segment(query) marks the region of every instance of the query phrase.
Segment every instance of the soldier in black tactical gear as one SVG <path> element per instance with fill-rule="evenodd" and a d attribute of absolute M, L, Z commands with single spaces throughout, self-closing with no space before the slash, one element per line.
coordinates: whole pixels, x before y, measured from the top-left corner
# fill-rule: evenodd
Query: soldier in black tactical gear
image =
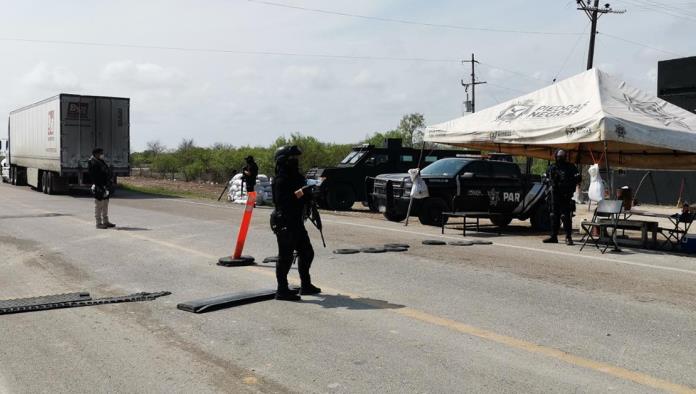
<path fill-rule="evenodd" d="M 285 146 L 278 149 L 275 154 L 276 168 L 276 176 L 273 181 L 273 198 L 275 209 L 271 216 L 271 226 L 277 238 L 279 259 L 276 266 L 277 290 L 276 299 L 280 300 L 297 301 L 301 300 L 300 296 L 289 290 L 287 277 L 293 261 L 294 252 L 297 252 L 298 260 L 298 267 L 301 283 L 300 295 L 318 294 L 322 290 L 312 284 L 309 270 L 314 257 L 314 251 L 304 224 L 304 208 L 311 198 L 311 194 L 307 186 L 305 177 L 300 173 L 298 157 L 303 153 L 297 146 Z"/>
<path fill-rule="evenodd" d="M 245 184 L 247 193 L 254 192 L 258 174 L 259 171 L 258 166 L 255 162 L 253 156 L 249 156 L 245 158 L 246 165 L 243 169 L 243 180 Z"/>
<path fill-rule="evenodd" d="M 567 161 L 567 155 L 564 150 L 560 149 L 555 153 L 555 163 L 549 166 L 546 175 L 551 187 L 550 216 L 552 228 L 551 236 L 543 241 L 545 243 L 558 243 L 558 235 L 562 221 L 566 236 L 566 244 L 573 245 L 572 232 L 572 217 L 575 206 L 574 202 L 572 198 L 577 186 L 581 184 L 581 176 L 576 166 Z"/>
<path fill-rule="evenodd" d="M 97 229 L 106 229 L 115 227 L 115 225 L 109 221 L 108 212 L 109 199 L 114 190 L 113 179 L 113 174 L 111 169 L 104 159 L 104 150 L 100 148 L 96 148 L 92 151 L 92 155 L 88 162 L 88 172 L 93 184 L 91 188 L 92 193 L 95 199 L 95 217 Z"/>

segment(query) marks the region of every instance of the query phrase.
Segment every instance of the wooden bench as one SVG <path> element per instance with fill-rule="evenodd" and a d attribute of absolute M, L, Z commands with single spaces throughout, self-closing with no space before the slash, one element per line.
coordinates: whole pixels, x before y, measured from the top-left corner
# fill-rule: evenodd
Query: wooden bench
<path fill-rule="evenodd" d="M 453 217 L 458 217 L 463 218 L 463 236 L 466 236 L 466 230 L 467 224 L 476 224 L 476 232 L 480 231 L 480 218 L 489 219 L 498 216 L 504 216 L 500 213 L 478 211 L 480 212 L 455 211 L 453 212 L 442 212 L 442 220 L 441 233 L 444 234 L 445 227 L 447 222 L 448 218 Z M 471 223 L 467 222 L 467 218 L 473 218 L 477 221 Z M 498 226 L 498 235 L 500 235 L 502 230 Z"/>

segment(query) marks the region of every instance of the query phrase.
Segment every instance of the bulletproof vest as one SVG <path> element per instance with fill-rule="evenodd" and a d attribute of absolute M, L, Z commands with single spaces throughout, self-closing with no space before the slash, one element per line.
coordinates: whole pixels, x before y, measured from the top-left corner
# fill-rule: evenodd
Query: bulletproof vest
<path fill-rule="evenodd" d="M 552 165 L 549 170 L 549 174 L 556 192 L 568 193 L 568 192 L 572 193 L 575 189 L 577 182 L 578 169 L 572 164 L 566 162 L 564 163 L 557 163 Z"/>

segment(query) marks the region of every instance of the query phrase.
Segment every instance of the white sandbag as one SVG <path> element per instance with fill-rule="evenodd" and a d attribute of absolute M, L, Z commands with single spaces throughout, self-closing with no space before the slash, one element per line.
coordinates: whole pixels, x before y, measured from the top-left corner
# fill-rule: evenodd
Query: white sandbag
<path fill-rule="evenodd" d="M 604 184 L 600 174 L 599 173 L 599 167 L 597 163 L 589 167 L 588 172 L 590 176 L 590 184 L 588 192 L 588 196 L 590 200 L 597 202 L 603 200 L 605 191 L 604 188 Z"/>
<path fill-rule="evenodd" d="M 235 175 L 229 182 L 228 200 L 240 204 L 246 204 L 248 196 L 245 182 L 243 182 L 243 176 L 241 173 Z M 272 202 L 272 186 L 269 176 L 260 173 L 257 177 L 257 182 L 254 188 L 256 195 L 256 204 L 259 205 L 268 204 Z"/>
<path fill-rule="evenodd" d="M 429 194 L 427 185 L 421 177 L 420 174 L 420 170 L 416 168 L 417 169 L 410 169 L 408 172 L 411 178 L 413 184 L 411 189 L 410 196 L 415 199 L 421 199 L 429 197 Z"/>
<path fill-rule="evenodd" d="M 572 198 L 577 204 L 582 204 L 583 202 L 582 193 L 579 185 L 577 186 Z"/>

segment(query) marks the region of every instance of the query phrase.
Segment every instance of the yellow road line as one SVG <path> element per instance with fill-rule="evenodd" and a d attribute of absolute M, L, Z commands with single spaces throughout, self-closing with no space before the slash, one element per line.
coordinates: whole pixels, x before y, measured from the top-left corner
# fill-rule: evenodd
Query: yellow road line
<path fill-rule="evenodd" d="M 414 308 L 404 307 L 405 308 L 387 309 L 387 311 L 418 321 L 441 327 L 517 349 L 555 359 L 570 365 L 583 368 L 664 391 L 682 394 L 696 394 L 696 389 L 650 376 L 645 374 L 575 355 L 553 348 L 544 346 L 479 328 L 451 319 L 431 314 Z M 146 236 L 129 233 L 120 233 L 127 236 L 211 259 L 216 259 L 216 257 L 204 252 Z M 335 289 L 323 287 L 329 292 L 348 296 L 352 298 L 362 298 L 362 302 L 370 305 L 370 301 L 359 295 Z M 257 267 L 241 267 L 249 272 L 262 274 L 268 276 L 275 277 L 275 274 Z M 65 217 L 80 223 L 90 223 L 92 222 L 74 217 Z"/>
<path fill-rule="evenodd" d="M 529 342 L 512 337 L 499 334 L 472 326 L 453 320 L 437 316 L 412 308 L 407 307 L 399 309 L 389 309 L 394 313 L 427 323 L 443 327 L 469 335 L 494 342 L 509 347 L 559 360 L 568 364 L 591 370 L 653 388 L 675 393 L 696 393 L 696 389 L 674 383 L 620 367 L 578 356 L 556 349 Z"/>

